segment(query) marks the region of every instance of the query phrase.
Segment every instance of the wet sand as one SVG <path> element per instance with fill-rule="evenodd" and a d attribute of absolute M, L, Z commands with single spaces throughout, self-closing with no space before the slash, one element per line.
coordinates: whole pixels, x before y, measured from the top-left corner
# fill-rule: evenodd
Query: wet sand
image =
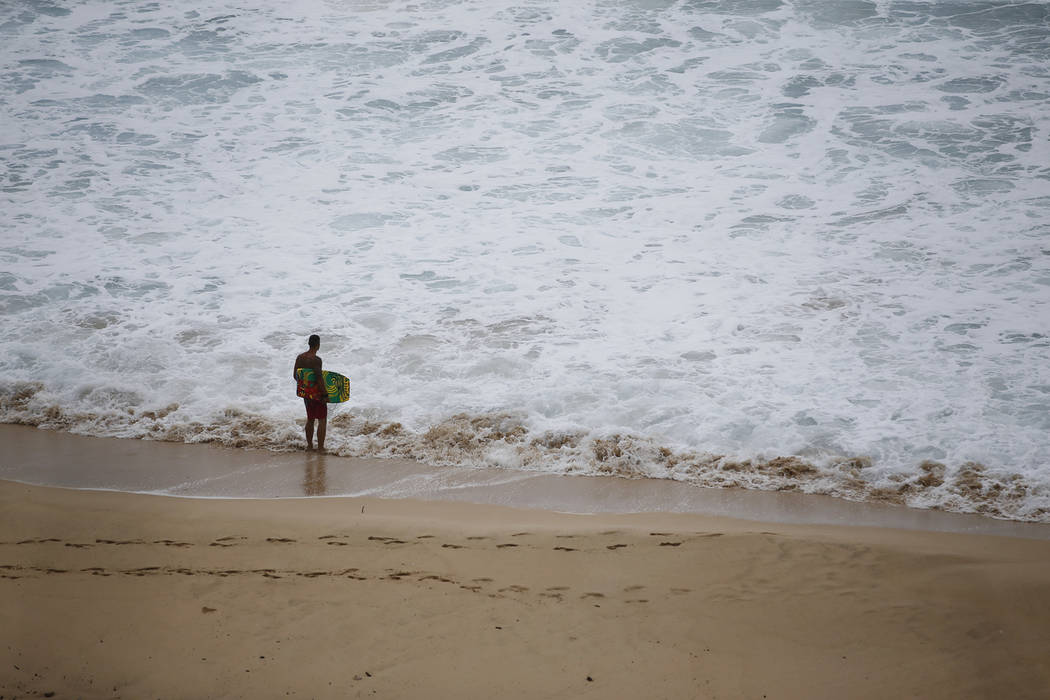
<path fill-rule="evenodd" d="M 0 481 L 0 695 L 71 697 L 448 697 L 887 698 L 1044 698 L 1050 685 L 1050 540 L 836 525 L 774 524 L 691 513 L 605 513 L 582 515 L 439 500 L 353 498 L 207 499 L 61 489 Z M 196 449 L 204 462 L 222 450 Z M 112 442 L 114 461 L 127 441 Z"/>
<path fill-rule="evenodd" d="M 671 480 L 559 475 L 506 469 L 428 466 L 406 459 L 360 459 L 300 452 L 282 453 L 253 449 L 230 449 L 208 444 L 192 444 L 90 437 L 17 425 L 0 425 L 0 479 L 43 485 L 210 498 L 284 498 L 330 496 L 409 498 L 490 504 L 576 513 L 668 512 L 723 516 L 768 522 L 868 526 L 1050 539 L 1050 524 L 1035 524 L 877 503 L 858 503 L 830 497 L 787 492 L 702 488 Z"/>

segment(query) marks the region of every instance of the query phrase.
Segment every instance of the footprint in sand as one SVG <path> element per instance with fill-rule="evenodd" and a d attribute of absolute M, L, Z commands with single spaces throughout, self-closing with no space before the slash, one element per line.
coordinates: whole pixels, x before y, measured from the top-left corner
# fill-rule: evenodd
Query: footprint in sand
<path fill-rule="evenodd" d="M 666 542 L 661 542 L 659 546 L 665 547 L 664 546 L 676 547 L 680 546 L 683 542 L 676 542 L 664 541 Z"/>
<path fill-rule="evenodd" d="M 507 592 L 522 593 L 526 592 L 530 589 L 525 586 L 516 585 L 512 585 L 498 590 L 500 593 Z"/>
<path fill-rule="evenodd" d="M 581 595 L 581 599 L 594 598 L 605 598 L 604 594 L 597 592 L 587 592 Z"/>
<path fill-rule="evenodd" d="M 559 551 L 572 552 L 577 551 L 577 550 L 573 548 L 561 546 L 557 546 L 552 549 Z"/>
<path fill-rule="evenodd" d="M 297 540 L 286 538 L 272 537 L 268 537 L 265 541 L 272 543 L 295 543 Z"/>
<path fill-rule="evenodd" d="M 367 540 L 373 541 L 377 541 L 381 542 L 385 544 L 405 544 L 406 542 L 395 538 L 387 537 L 373 536 L 369 536 Z"/>
<path fill-rule="evenodd" d="M 431 574 L 431 575 L 422 576 L 417 580 L 421 582 L 431 580 L 445 582 L 453 582 L 446 578 L 436 575 Z"/>
<path fill-rule="evenodd" d="M 500 543 L 502 544 L 497 544 L 497 548 L 508 548 L 516 547 L 520 546 L 514 543 Z"/>
<path fill-rule="evenodd" d="M 628 546 L 627 544 L 614 544 L 612 545 L 608 545 L 606 548 L 610 550 L 615 550 L 620 548 L 624 548 Z"/>
<path fill-rule="evenodd" d="M 454 544 L 446 543 L 441 545 L 443 548 L 456 549 L 462 549 L 463 547 L 464 546 Z"/>
<path fill-rule="evenodd" d="M 5 579 L 16 580 L 22 577 L 14 574 L 13 572 L 21 570 L 21 567 L 17 567 L 13 565 L 0 565 L 0 571 L 11 572 L 11 573 L 0 573 L 0 578 Z"/>
<path fill-rule="evenodd" d="M 135 569 L 122 571 L 119 573 L 123 573 L 127 575 L 144 576 L 159 571 L 160 567 L 154 566 L 142 567 Z"/>
<path fill-rule="evenodd" d="M 646 587 L 643 585 L 632 585 L 624 588 L 623 589 L 624 592 L 631 592 L 641 590 Z"/>

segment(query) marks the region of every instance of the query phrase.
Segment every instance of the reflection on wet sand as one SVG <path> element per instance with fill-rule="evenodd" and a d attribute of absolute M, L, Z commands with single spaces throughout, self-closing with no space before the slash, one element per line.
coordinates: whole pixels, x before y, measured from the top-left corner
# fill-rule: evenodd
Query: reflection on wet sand
<path fill-rule="evenodd" d="M 90 437 L 20 425 L 0 425 L 0 479 L 70 488 L 151 492 L 183 497 L 247 499 L 344 496 L 470 502 L 583 513 L 671 512 L 716 515 L 768 522 L 830 524 L 982 534 L 1050 540 L 1050 526 L 880 504 L 860 503 L 801 493 L 698 488 L 690 484 L 664 479 L 627 479 L 457 466 L 436 467 L 401 458 L 367 459 L 310 453 L 225 448 L 213 445 Z M 333 474 L 326 472 L 330 460 Z"/>
<path fill-rule="evenodd" d="M 304 467 L 303 492 L 307 496 L 320 496 L 325 495 L 327 490 L 326 479 L 326 454 L 313 452 L 307 455 Z"/>

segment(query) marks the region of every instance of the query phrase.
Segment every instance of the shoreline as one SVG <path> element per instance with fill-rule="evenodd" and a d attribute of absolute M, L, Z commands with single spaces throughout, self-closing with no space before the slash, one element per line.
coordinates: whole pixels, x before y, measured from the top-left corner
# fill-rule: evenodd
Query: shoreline
<path fill-rule="evenodd" d="M 34 486 L 0 481 L 0 623 L 9 633 L 0 650 L 0 694 L 93 697 L 463 697 L 757 697 L 782 698 L 987 697 L 1040 698 L 1050 683 L 1050 608 L 1050 541 L 980 535 L 824 525 L 773 524 L 687 513 L 575 514 L 448 501 L 341 497 L 282 499 L 199 499 Z"/>
<path fill-rule="evenodd" d="M 827 496 L 743 489 L 712 489 L 670 480 L 555 474 L 495 468 L 435 467 L 405 459 L 352 458 L 303 452 L 272 452 L 264 450 L 132 439 L 84 436 L 20 425 L 0 424 L 0 479 L 35 485 L 202 498 L 313 498 L 322 496 L 436 500 L 499 505 L 572 513 L 616 513 L 649 512 L 690 513 L 776 523 L 847 525 L 1050 539 L 1050 523 L 1031 523 L 896 505 L 853 501 Z"/>

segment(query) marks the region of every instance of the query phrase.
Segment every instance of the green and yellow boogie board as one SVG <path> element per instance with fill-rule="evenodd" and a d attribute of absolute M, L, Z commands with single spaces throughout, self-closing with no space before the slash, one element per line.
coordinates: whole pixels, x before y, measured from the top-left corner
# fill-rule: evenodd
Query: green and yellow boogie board
<path fill-rule="evenodd" d="M 328 403 L 340 403 L 348 400 L 350 392 L 350 378 L 335 372 L 322 371 L 324 388 Z M 320 388 L 317 384 L 315 369 L 307 368 L 300 368 L 296 370 L 297 386 L 297 396 L 305 398 L 316 398 L 320 401 Z"/>

